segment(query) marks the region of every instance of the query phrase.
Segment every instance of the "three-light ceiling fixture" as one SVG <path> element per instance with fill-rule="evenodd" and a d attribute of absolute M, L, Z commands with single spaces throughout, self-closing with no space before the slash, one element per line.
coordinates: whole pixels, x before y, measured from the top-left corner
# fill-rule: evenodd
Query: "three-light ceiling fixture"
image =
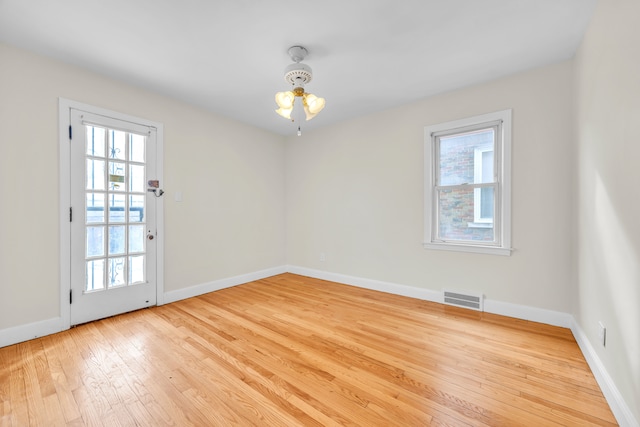
<path fill-rule="evenodd" d="M 325 107 L 325 100 L 305 91 L 304 86 L 312 80 L 312 71 L 309 66 L 300 62 L 308 55 L 308 50 L 301 46 L 294 46 L 288 49 L 289 54 L 294 63 L 286 67 L 284 78 L 286 82 L 292 85 L 292 90 L 283 92 L 278 92 L 275 96 L 275 100 L 279 108 L 275 111 L 281 116 L 290 120 L 295 121 L 292 115 L 296 98 L 302 98 L 302 103 L 307 121 L 312 119 Z M 298 134 L 300 135 L 300 126 L 298 126 Z"/>

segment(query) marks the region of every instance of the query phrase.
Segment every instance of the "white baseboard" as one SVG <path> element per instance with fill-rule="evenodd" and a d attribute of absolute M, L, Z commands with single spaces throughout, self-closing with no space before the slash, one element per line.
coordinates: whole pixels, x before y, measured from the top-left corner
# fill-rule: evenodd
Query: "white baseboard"
<path fill-rule="evenodd" d="M 168 303 L 188 298 L 221 289 L 287 272 L 286 266 L 280 266 L 251 273 L 223 279 L 170 292 L 164 294 L 164 303 Z M 0 348 L 11 345 L 60 332 L 69 329 L 69 324 L 68 320 L 60 317 L 45 320 L 3 329 L 0 329 Z"/>
<path fill-rule="evenodd" d="M 442 292 L 433 290 L 369 279 L 295 266 L 288 266 L 288 271 L 292 273 L 324 280 L 332 281 L 369 289 L 435 302 L 443 303 Z M 484 308 L 485 312 L 531 321 L 569 328 L 573 324 L 571 315 L 565 313 L 532 307 L 491 300 L 484 300 Z"/>
<path fill-rule="evenodd" d="M 640 427 L 640 422 L 636 419 L 631 410 L 624 400 L 621 394 L 613 381 L 586 335 L 575 319 L 572 319 L 571 330 L 586 360 L 614 415 L 620 426 L 625 427 Z"/>
<path fill-rule="evenodd" d="M 286 266 L 279 266 L 251 273 L 236 276 L 217 280 L 173 291 L 164 293 L 164 302 L 165 304 L 193 297 L 207 293 L 235 286 L 241 284 L 288 272 Z"/>
<path fill-rule="evenodd" d="M 69 328 L 62 317 L 54 318 L 8 328 L 0 330 L 0 347 L 3 347 L 45 336 L 60 332 Z"/>
<path fill-rule="evenodd" d="M 490 313 L 525 320 L 567 328 L 571 328 L 573 322 L 573 318 L 570 314 L 561 312 L 504 302 L 492 300 L 484 300 L 484 311 Z"/>
<path fill-rule="evenodd" d="M 369 279 L 318 270 L 295 266 L 288 266 L 288 272 L 304 276 L 350 285 L 367 289 L 415 298 L 434 302 L 443 303 L 443 298 L 441 292 L 416 287 Z"/>

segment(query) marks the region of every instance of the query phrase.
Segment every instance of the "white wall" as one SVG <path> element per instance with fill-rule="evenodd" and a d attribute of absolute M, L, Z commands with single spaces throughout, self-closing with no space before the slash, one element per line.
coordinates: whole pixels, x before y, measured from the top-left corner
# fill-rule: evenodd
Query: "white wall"
<path fill-rule="evenodd" d="M 299 137 L 290 137 L 287 142 L 287 258 L 290 265 L 434 290 L 449 288 L 482 292 L 488 299 L 569 313 L 571 306 L 572 261 L 571 244 L 574 153 L 572 142 L 572 63 L 565 62 L 484 84 L 429 98 L 414 104 L 353 120 Z M 496 111 L 513 108 L 513 211 L 512 243 L 515 250 L 511 257 L 427 250 L 423 249 L 423 133 L 424 126 Z M 326 262 L 320 262 L 320 252 L 325 252 Z"/>
<path fill-rule="evenodd" d="M 640 145 L 640 29 L 637 22 L 640 15 L 640 2 L 636 0 L 600 1 L 576 59 L 576 97 L 578 180 L 577 188 L 579 199 L 577 204 L 578 236 L 577 246 L 578 260 L 578 288 L 574 315 L 636 418 L 640 420 Z M 598 321 L 603 322 L 607 328 L 606 348 L 599 343 L 598 333 Z"/>
<path fill-rule="evenodd" d="M 163 123 L 164 127 L 165 253 L 165 291 L 169 292 L 212 281 L 284 265 L 284 142 L 282 137 L 228 120 L 168 98 L 132 87 L 84 70 L 0 44 L 0 250 L 0 330 L 60 316 L 59 309 L 59 231 L 58 96 Z M 183 202 L 175 202 L 175 191 L 182 191 Z"/>

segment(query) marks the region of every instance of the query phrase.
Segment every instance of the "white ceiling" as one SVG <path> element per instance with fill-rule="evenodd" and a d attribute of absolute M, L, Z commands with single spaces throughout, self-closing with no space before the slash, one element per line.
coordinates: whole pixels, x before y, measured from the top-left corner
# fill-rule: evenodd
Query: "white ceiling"
<path fill-rule="evenodd" d="M 428 96 L 571 58 L 579 45 L 597 0 L 180 0 L 0 0 L 0 41 L 68 62 L 123 81 L 174 97 L 228 117 L 283 135 L 294 133 L 295 125 L 275 114 L 274 92 L 290 89 L 283 79 L 283 70 L 291 61 L 286 50 L 293 45 L 303 45 L 310 51 L 305 63 L 312 67 L 315 76 L 306 90 L 326 99 L 327 106 L 313 121 L 302 124 L 308 130 L 411 102 Z"/>

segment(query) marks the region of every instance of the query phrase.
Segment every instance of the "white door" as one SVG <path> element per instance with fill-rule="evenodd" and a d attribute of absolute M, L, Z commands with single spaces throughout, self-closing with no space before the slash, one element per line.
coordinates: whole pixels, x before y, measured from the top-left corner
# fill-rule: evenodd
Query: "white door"
<path fill-rule="evenodd" d="M 74 325 L 154 305 L 157 301 L 156 267 L 157 263 L 157 235 L 156 220 L 158 200 L 162 192 L 153 181 L 157 180 L 156 145 L 157 132 L 156 128 L 71 108 L 70 113 L 70 177 L 71 265 L 70 324 Z"/>

